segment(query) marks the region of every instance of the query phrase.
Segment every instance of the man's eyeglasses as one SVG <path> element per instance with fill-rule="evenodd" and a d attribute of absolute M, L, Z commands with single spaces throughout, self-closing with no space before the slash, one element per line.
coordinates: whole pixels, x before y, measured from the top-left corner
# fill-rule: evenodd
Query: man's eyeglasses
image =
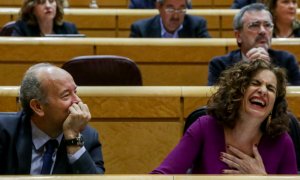
<path fill-rule="evenodd" d="M 272 31 L 274 27 L 273 23 L 269 22 L 263 22 L 255 21 L 257 22 L 252 22 L 247 25 L 247 27 L 250 31 L 254 31 L 256 32 L 260 31 L 262 25 L 264 29 L 268 31 Z"/>
<path fill-rule="evenodd" d="M 186 13 L 186 9 L 178 9 L 170 8 L 166 8 L 164 9 L 166 13 L 171 14 L 177 13 L 180 14 L 185 14 Z"/>

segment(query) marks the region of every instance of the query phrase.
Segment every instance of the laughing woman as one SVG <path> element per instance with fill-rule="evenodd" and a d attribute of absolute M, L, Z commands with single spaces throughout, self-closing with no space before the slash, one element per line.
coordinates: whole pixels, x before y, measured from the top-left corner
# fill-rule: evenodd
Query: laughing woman
<path fill-rule="evenodd" d="M 47 34 L 78 34 L 77 28 L 76 28 L 75 24 L 63 21 L 64 10 L 63 7 L 63 0 L 24 0 L 23 5 L 20 11 L 20 19 L 16 22 L 14 30 L 11 36 L 29 36 L 34 37 L 43 36 Z"/>
<path fill-rule="evenodd" d="M 158 168 L 151 172 L 154 174 L 184 174 L 188 171 L 195 174 L 259 174 L 263 175 L 270 174 L 297 174 L 297 169 L 295 153 L 292 141 L 287 132 L 289 118 L 287 114 L 287 103 L 285 98 L 286 92 L 286 83 L 285 74 L 282 69 L 273 67 L 271 64 L 261 60 L 239 63 L 224 72 L 219 79 L 217 92 L 211 97 L 208 103 L 208 115 L 200 117 L 197 121 L 192 124 L 176 147 L 167 157 Z"/>

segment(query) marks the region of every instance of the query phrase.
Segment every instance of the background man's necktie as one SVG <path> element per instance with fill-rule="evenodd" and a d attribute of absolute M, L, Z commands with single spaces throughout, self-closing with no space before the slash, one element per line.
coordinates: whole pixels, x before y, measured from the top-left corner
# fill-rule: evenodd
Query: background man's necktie
<path fill-rule="evenodd" d="M 50 139 L 47 143 L 46 141 L 45 148 L 46 146 L 46 151 L 43 156 L 43 166 L 41 172 L 41 174 L 50 174 L 52 165 L 53 163 L 52 157 L 55 150 L 55 148 L 59 147 L 58 146 L 58 143 L 56 139 Z"/>

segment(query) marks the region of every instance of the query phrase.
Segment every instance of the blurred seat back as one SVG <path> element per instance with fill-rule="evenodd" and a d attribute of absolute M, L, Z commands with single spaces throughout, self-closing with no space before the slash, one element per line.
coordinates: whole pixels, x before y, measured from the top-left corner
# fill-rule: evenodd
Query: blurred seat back
<path fill-rule="evenodd" d="M 11 21 L 7 23 L 0 29 L 0 36 L 11 36 L 15 25 L 15 21 Z"/>
<path fill-rule="evenodd" d="M 62 68 L 69 72 L 73 77 L 76 84 L 82 86 L 137 86 L 142 85 L 142 78 L 141 73 L 137 65 L 133 61 L 128 58 L 120 56 L 106 55 L 92 55 L 90 56 L 82 56 L 76 57 L 69 61 L 63 64 Z"/>

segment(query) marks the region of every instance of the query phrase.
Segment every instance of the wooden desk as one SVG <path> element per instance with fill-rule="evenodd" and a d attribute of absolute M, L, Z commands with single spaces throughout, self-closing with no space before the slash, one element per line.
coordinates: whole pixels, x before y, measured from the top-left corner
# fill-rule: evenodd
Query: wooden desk
<path fill-rule="evenodd" d="M 198 107 L 206 104 L 206 101 L 214 90 L 209 87 L 186 87 L 182 86 L 162 87 L 145 86 L 131 87 L 109 87 L 78 87 L 78 94 L 84 102 L 88 104 L 90 110 L 92 115 L 91 126 L 97 129 L 100 134 L 100 141 L 102 142 L 105 165 L 108 174 L 144 174 L 149 172 L 159 165 L 166 156 L 174 147 L 178 142 L 181 137 L 185 119 L 192 111 Z M 18 106 L 15 100 L 19 90 L 18 86 L 8 87 L 0 86 L 0 111 L 18 111 Z M 287 91 L 289 107 L 296 116 L 300 117 L 299 103 L 300 101 L 300 87 L 288 87 Z"/>
<path fill-rule="evenodd" d="M 0 85 L 19 85 L 23 74 L 30 65 L 41 62 L 49 62 L 59 66 L 76 56 L 87 55 L 118 55 L 128 57 L 136 62 L 141 70 L 144 85 L 149 86 L 198 86 L 207 84 L 208 64 L 213 57 L 227 54 L 230 51 L 237 48 L 235 39 L 218 38 L 210 39 L 143 39 L 121 38 L 29 38 L 7 37 L 2 37 L 0 40 L 0 69 Z M 275 49 L 287 50 L 291 52 L 300 60 L 300 51 L 299 49 L 300 39 L 290 39 L 284 40 L 274 39 L 271 46 Z"/>

